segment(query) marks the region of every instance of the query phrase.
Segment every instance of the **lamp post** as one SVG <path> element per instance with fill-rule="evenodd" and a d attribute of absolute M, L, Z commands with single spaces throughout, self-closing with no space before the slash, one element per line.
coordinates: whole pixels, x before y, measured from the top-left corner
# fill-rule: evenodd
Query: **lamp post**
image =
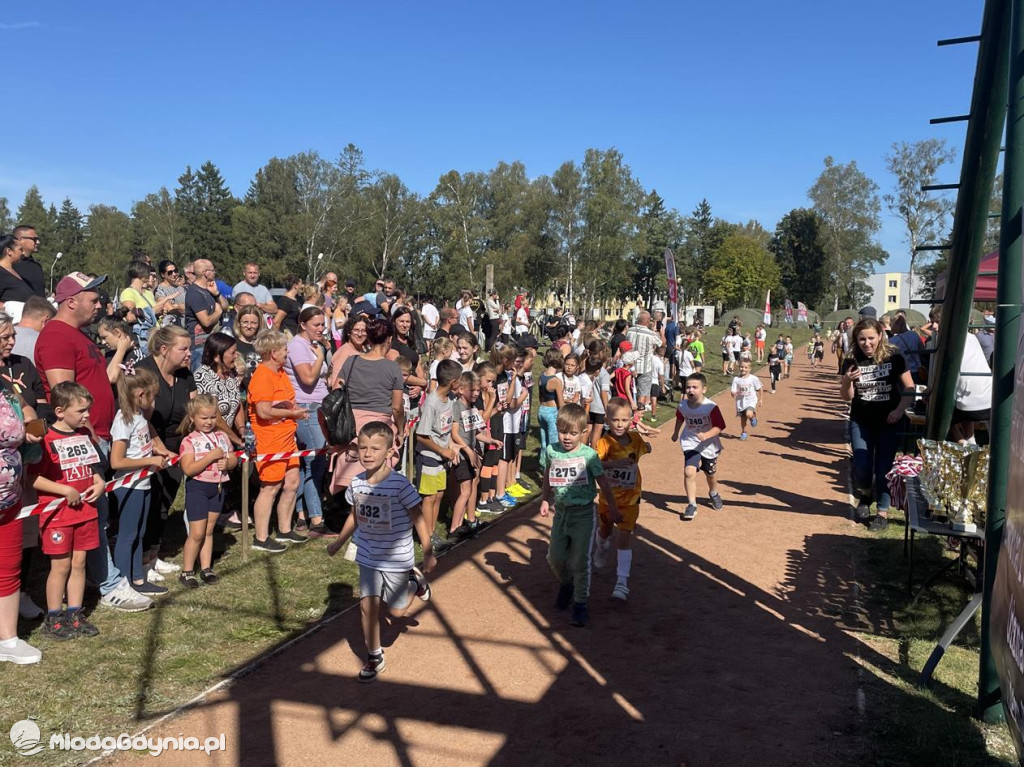
<path fill-rule="evenodd" d="M 56 264 L 63 256 L 62 252 L 57 252 L 51 265 L 50 274 L 50 292 L 53 293 L 53 274 L 54 268 Z"/>

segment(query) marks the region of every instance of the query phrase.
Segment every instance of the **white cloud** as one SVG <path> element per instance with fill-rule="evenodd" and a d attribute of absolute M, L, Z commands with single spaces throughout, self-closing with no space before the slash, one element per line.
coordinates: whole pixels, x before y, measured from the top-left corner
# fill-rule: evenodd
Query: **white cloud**
<path fill-rule="evenodd" d="M 0 23 L 0 31 L 13 31 L 39 27 L 41 25 L 39 21 L 26 21 L 28 22 L 5 23 Z"/>

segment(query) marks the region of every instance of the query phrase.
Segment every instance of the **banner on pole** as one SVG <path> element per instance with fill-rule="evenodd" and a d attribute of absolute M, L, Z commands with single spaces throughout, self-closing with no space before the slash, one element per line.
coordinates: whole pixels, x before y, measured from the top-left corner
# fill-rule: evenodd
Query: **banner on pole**
<path fill-rule="evenodd" d="M 801 302 L 797 302 L 797 318 L 798 322 L 802 322 L 806 323 L 808 316 L 808 311 L 806 305 Z"/>
<path fill-rule="evenodd" d="M 772 318 L 771 312 L 770 295 L 770 289 L 769 289 L 766 296 L 765 310 L 764 311 L 763 322 L 766 326 L 770 326 Z"/>
<path fill-rule="evenodd" d="M 787 298 L 785 301 L 785 321 L 791 324 L 793 321 L 793 306 L 791 300 Z"/>
<path fill-rule="evenodd" d="M 678 296 L 678 290 L 675 261 L 673 252 L 667 247 L 664 252 L 665 263 L 669 300 L 669 315 L 676 319 L 677 314 Z"/>

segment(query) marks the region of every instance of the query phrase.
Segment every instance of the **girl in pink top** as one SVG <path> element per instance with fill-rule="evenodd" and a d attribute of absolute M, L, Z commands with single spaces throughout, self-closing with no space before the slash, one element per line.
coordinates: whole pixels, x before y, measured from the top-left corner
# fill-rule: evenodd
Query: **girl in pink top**
<path fill-rule="evenodd" d="M 185 517 L 188 536 L 184 547 L 183 570 L 179 577 L 180 582 L 189 589 L 197 588 L 201 583 L 212 584 L 218 580 L 212 569 L 213 535 L 215 524 L 223 508 L 224 494 L 223 485 L 228 479 L 228 472 L 236 466 L 237 458 L 232 454 L 228 437 L 216 428 L 219 411 L 218 402 L 211 394 L 199 394 L 188 402 L 186 415 L 178 431 L 186 435 L 180 445 L 181 468 L 186 477 Z M 201 568 L 198 579 L 194 567 L 198 556 Z"/>

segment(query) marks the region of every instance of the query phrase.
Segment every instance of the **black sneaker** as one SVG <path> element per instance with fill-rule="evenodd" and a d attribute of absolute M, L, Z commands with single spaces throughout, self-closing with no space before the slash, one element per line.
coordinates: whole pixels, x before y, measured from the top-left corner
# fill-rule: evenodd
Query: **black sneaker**
<path fill-rule="evenodd" d="M 587 625 L 589 621 L 588 603 L 581 603 L 577 602 L 573 604 L 572 614 L 570 622 L 572 626 L 579 627 L 583 627 Z"/>
<path fill-rule="evenodd" d="M 308 538 L 336 538 L 339 534 L 326 527 L 323 523 L 309 527 Z"/>
<path fill-rule="evenodd" d="M 574 586 L 572 582 L 561 584 L 556 597 L 555 608 L 559 610 L 563 610 L 567 609 L 572 600 L 574 592 Z"/>
<path fill-rule="evenodd" d="M 168 593 L 168 589 L 153 583 L 146 582 L 142 584 L 132 584 L 132 588 L 138 593 L 147 596 L 163 595 Z"/>
<path fill-rule="evenodd" d="M 368 683 L 374 681 L 378 675 L 386 669 L 386 665 L 382 652 L 378 655 L 370 655 L 368 660 L 359 674 L 357 678 L 360 683 Z"/>
<path fill-rule="evenodd" d="M 888 526 L 888 520 L 886 516 L 877 515 L 868 526 L 868 530 L 872 532 L 879 532 L 886 529 Z"/>
<path fill-rule="evenodd" d="M 85 619 L 80 610 L 76 610 L 67 614 L 67 622 L 78 636 L 89 637 L 97 636 L 100 632 L 95 626 Z"/>
<path fill-rule="evenodd" d="M 295 530 L 292 530 L 286 533 L 278 533 L 274 538 L 279 542 L 283 541 L 288 543 L 301 544 L 307 542 L 308 538 Z"/>
<path fill-rule="evenodd" d="M 225 531 L 234 532 L 240 531 L 242 528 L 241 522 L 228 520 L 223 523 L 222 527 Z"/>
<path fill-rule="evenodd" d="M 430 539 L 434 554 L 436 555 L 451 548 L 452 544 L 446 540 L 441 538 L 437 533 L 432 534 Z"/>
<path fill-rule="evenodd" d="M 857 506 L 854 512 L 855 521 L 864 522 L 869 518 L 871 512 L 870 509 L 870 502 L 862 500 Z"/>
<path fill-rule="evenodd" d="M 305 519 L 300 518 L 295 522 L 293 526 L 293 530 L 299 533 L 304 534 L 310 529 Z"/>
<path fill-rule="evenodd" d="M 517 481 L 519 485 L 529 491 L 533 491 L 535 489 L 534 485 L 523 477 L 519 477 Z"/>
<path fill-rule="evenodd" d="M 680 519 L 684 521 L 692 521 L 695 517 L 697 513 L 697 506 L 694 504 L 688 504 L 685 509 L 680 515 Z"/>
<path fill-rule="evenodd" d="M 263 551 L 269 553 L 282 553 L 287 550 L 287 546 L 269 537 L 262 541 L 258 539 L 254 539 L 252 546 L 253 550 Z"/>
<path fill-rule="evenodd" d="M 721 510 L 723 507 L 723 502 L 721 496 L 717 493 L 712 493 L 709 495 L 712 506 L 715 510 Z"/>
<path fill-rule="evenodd" d="M 78 634 L 67 619 L 66 613 L 62 610 L 60 613 L 54 616 L 48 614 L 44 621 L 42 628 L 42 634 L 59 641 L 64 641 L 76 638 Z"/>
<path fill-rule="evenodd" d="M 413 567 L 409 579 L 416 583 L 417 587 L 416 596 L 425 602 L 429 602 L 431 595 L 431 588 L 423 572 L 418 567 Z"/>
<path fill-rule="evenodd" d="M 201 585 L 194 570 L 192 571 L 183 571 L 179 576 L 179 582 L 188 589 L 197 589 Z"/>
<path fill-rule="evenodd" d="M 219 577 L 214 572 L 211 568 L 207 568 L 200 571 L 199 577 L 204 584 L 211 585 L 216 583 L 219 581 Z"/>

